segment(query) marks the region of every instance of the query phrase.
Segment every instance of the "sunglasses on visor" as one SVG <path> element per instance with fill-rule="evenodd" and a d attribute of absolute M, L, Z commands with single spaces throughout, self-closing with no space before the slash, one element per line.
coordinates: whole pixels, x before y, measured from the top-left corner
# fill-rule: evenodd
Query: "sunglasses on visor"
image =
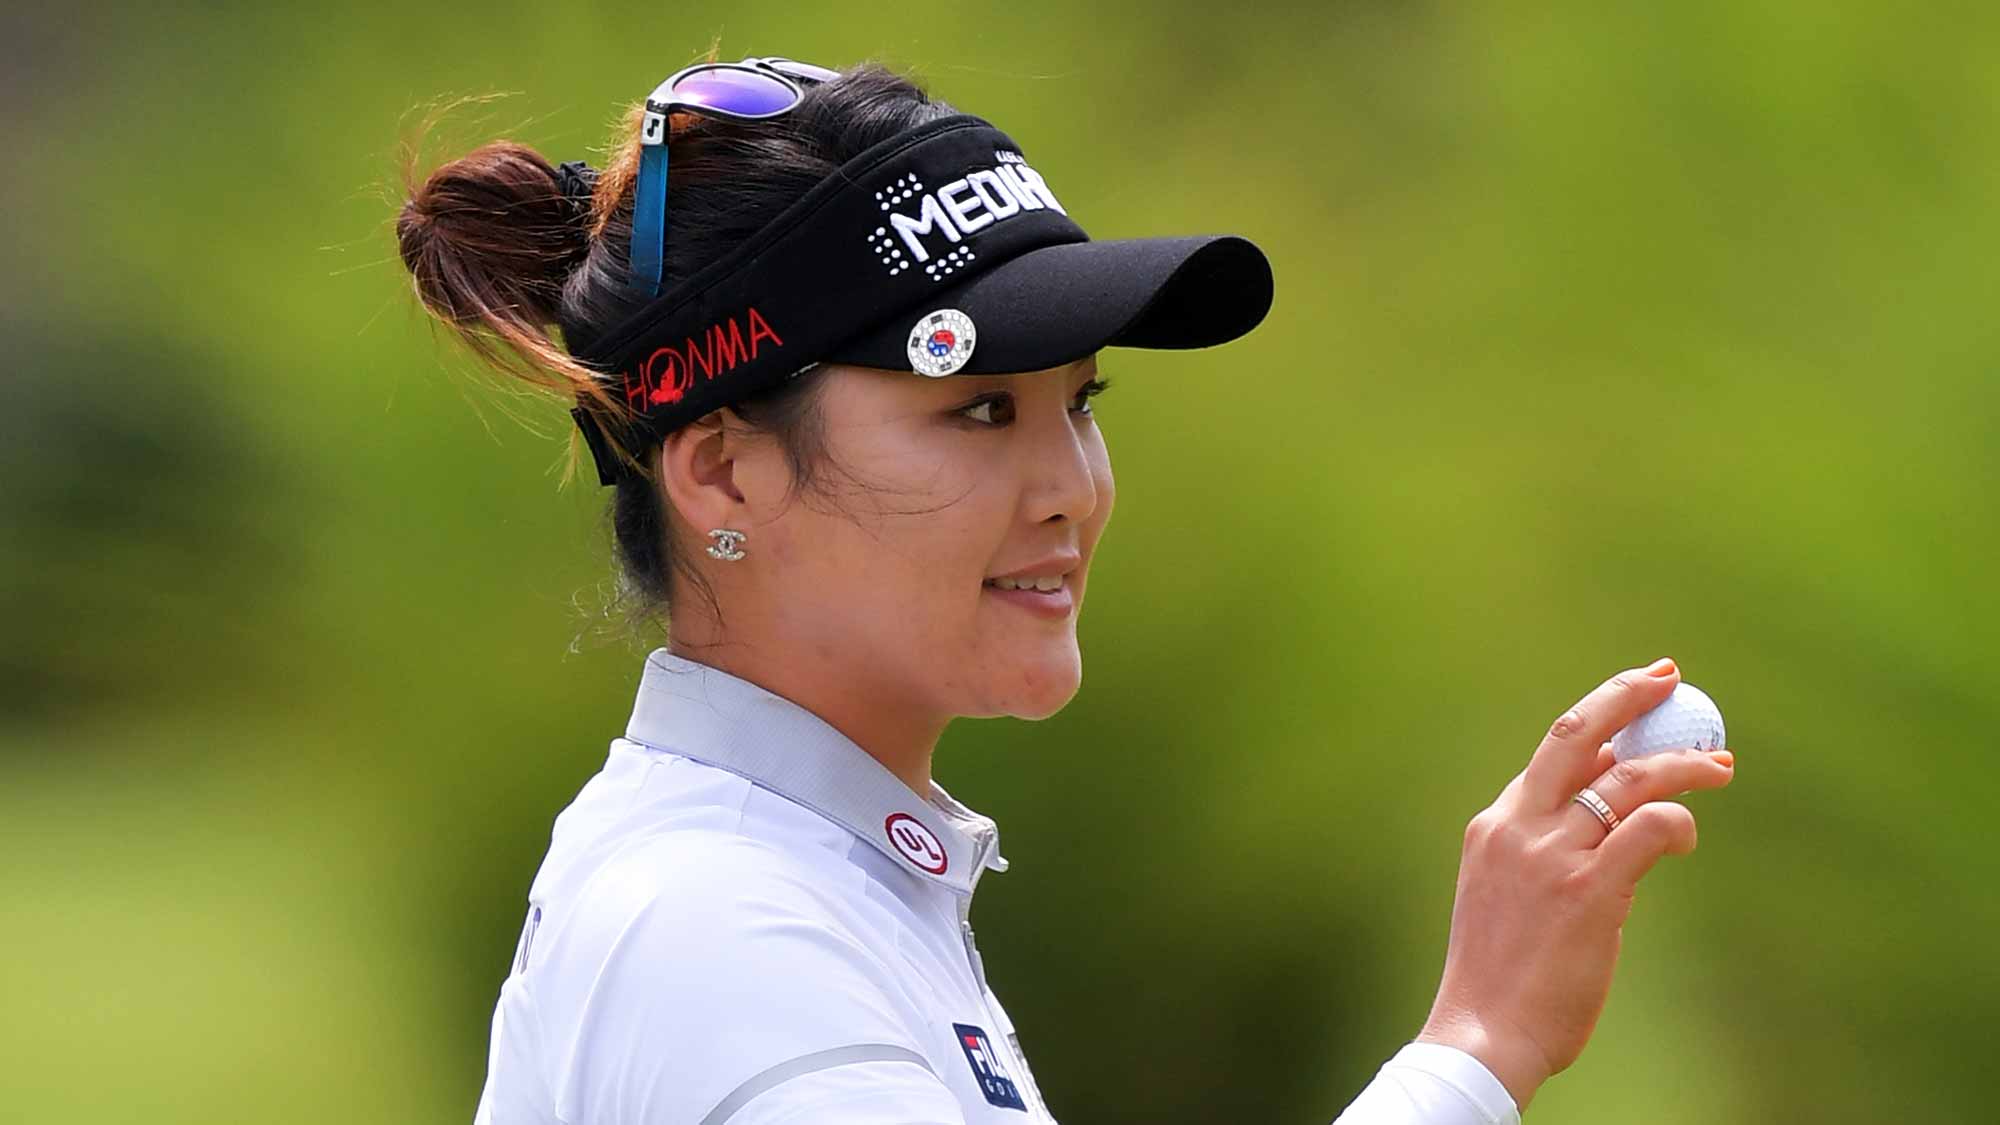
<path fill-rule="evenodd" d="M 689 112 L 724 120 L 753 121 L 779 116 L 795 108 L 803 98 L 802 83 L 823 83 L 839 77 L 836 71 L 780 57 L 751 57 L 735 63 L 705 62 L 679 70 L 657 86 L 648 96 L 642 126 L 642 150 L 636 182 L 630 258 L 632 288 L 646 300 L 657 296 L 663 268 L 668 182 L 668 116 L 675 112 Z"/>

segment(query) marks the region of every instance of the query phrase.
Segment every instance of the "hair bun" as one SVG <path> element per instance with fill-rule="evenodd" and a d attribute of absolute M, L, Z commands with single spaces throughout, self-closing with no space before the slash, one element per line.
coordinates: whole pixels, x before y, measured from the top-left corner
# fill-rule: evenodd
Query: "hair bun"
<path fill-rule="evenodd" d="M 588 234 L 556 169 L 531 148 L 507 140 L 488 144 L 435 170 L 406 200 L 397 223 L 398 246 L 423 301 L 440 316 L 462 326 L 504 317 L 515 323 L 544 325 L 556 322 L 564 279 L 588 251 Z"/>

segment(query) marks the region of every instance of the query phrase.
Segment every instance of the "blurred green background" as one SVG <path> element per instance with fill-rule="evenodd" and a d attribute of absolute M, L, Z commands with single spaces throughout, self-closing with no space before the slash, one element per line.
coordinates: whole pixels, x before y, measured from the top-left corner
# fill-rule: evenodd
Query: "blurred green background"
<path fill-rule="evenodd" d="M 393 250 L 391 197 L 399 132 L 439 96 L 515 92 L 454 121 L 443 156 L 507 134 L 560 159 L 595 157 L 619 108 L 709 45 L 841 65 L 876 57 L 1011 131 L 1095 237 L 1236 230 L 1269 250 L 1279 298 L 1260 331 L 1215 352 L 1105 354 L 1118 390 L 1096 402 L 1121 486 L 1084 619 L 1085 689 L 1053 720 L 958 723 L 938 753 L 939 779 L 998 823 L 1013 869 L 979 894 L 981 947 L 1057 1116 L 1089 1122 L 1329 1122 L 1425 1017 L 1442 960 L 1462 825 L 1517 771 L 1553 717 L 1610 672 L 1669 654 L 1724 707 L 1740 769 L 1729 791 L 1692 796 L 1703 843 L 1643 884 L 1608 1010 L 1580 1064 L 1542 1089 L 1537 1123 L 1991 1121 L 1994 1080 L 1980 1048 L 2000 1007 L 1993 829 L 1996 600 L 1995 184 L 2000 184 L 2000 18 L 1986 5 L 1350 3 L 1281 7 L 1023 1 L 1015 4 L 165 5 L 118 10 L 23 6 L 0 18 L 5 77 L 0 390 L 0 833 L 9 862 L 0 913 L 0 1117 L 72 1122 L 469 1122 L 483 1076 L 488 1020 L 551 823 L 621 730 L 646 644 L 593 638 L 585 613 L 610 570 L 597 489 L 556 490 L 561 412 L 496 396 L 418 311 Z"/>

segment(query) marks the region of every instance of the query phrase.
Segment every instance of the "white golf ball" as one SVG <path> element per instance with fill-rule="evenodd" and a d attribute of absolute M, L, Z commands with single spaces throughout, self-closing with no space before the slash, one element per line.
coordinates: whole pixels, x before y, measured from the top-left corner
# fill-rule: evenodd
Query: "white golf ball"
<path fill-rule="evenodd" d="M 1677 748 L 1726 749 L 1725 727 L 1720 710 L 1707 694 L 1690 684 L 1681 682 L 1666 700 L 1619 731 L 1612 739 L 1614 757 L 1620 761 L 1644 757 Z"/>

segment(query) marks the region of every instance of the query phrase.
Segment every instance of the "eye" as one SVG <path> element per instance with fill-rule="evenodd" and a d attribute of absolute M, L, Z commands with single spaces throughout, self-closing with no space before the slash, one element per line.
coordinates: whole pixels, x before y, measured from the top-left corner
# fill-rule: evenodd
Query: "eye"
<path fill-rule="evenodd" d="M 1007 392 L 996 392 L 959 409 L 957 413 L 986 425 L 1005 425 L 1013 419 L 1014 413 L 1013 395 Z"/>
<path fill-rule="evenodd" d="M 1078 413 L 1085 415 L 1093 414 L 1088 400 L 1108 389 L 1111 381 L 1107 378 L 1094 378 L 1078 390 L 1073 409 Z"/>
<path fill-rule="evenodd" d="M 1003 426 L 1011 423 L 1015 416 L 1014 395 L 1010 392 L 1000 391 L 992 393 L 956 410 L 958 414 L 987 426 Z M 1093 379 L 1082 387 L 1071 401 L 1071 412 L 1083 416 L 1092 416 L 1089 399 L 1107 389 L 1110 384 L 1108 379 Z"/>

